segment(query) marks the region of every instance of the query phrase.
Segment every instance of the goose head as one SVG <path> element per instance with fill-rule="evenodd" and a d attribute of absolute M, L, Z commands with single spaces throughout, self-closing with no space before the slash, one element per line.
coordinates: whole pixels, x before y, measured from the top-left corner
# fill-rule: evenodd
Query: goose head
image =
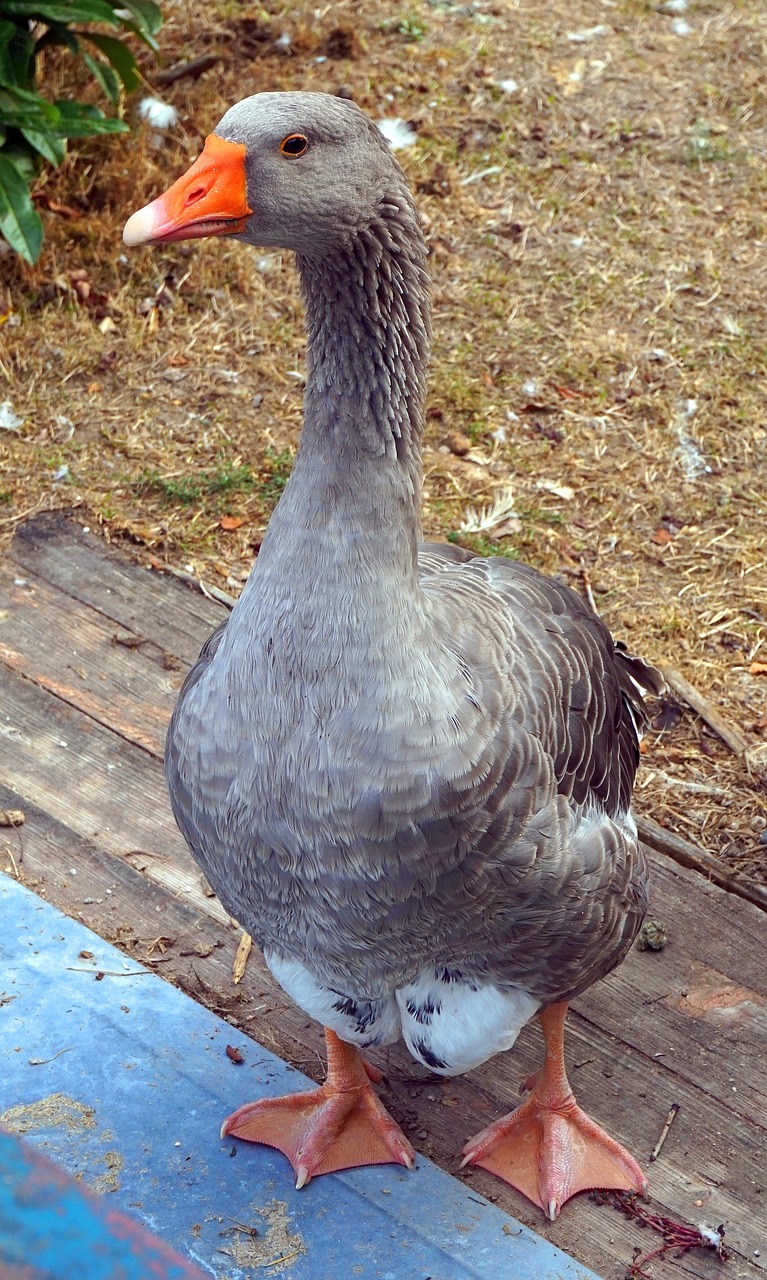
<path fill-rule="evenodd" d="M 349 101 L 322 93 L 282 92 L 254 94 L 231 107 L 206 141 L 203 152 L 187 172 L 162 195 L 132 215 L 124 227 L 123 238 L 128 246 L 159 244 L 210 236 L 230 236 L 260 247 L 280 247 L 311 258 L 333 253 L 375 219 L 385 194 L 406 192 L 404 178 L 382 134 L 360 108 Z"/>

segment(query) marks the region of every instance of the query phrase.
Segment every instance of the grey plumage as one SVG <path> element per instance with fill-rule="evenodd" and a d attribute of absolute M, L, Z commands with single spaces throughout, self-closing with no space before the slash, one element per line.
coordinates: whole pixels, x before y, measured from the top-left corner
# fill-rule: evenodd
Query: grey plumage
<path fill-rule="evenodd" d="M 395 992 L 411 991 L 406 1012 L 424 1031 L 420 1060 L 441 1059 L 427 1036 L 441 984 L 524 992 L 544 1006 L 580 992 L 620 962 L 640 925 L 646 908 L 646 869 L 629 810 L 644 708 L 637 684 L 656 691 L 659 674 L 615 645 L 604 625 L 569 588 L 522 564 L 480 558 L 454 547 L 419 543 L 420 440 L 429 331 L 425 247 L 404 177 L 374 126 L 352 104 L 314 94 L 268 94 L 244 101 L 225 116 L 216 134 L 246 144 L 251 217 L 241 239 L 295 249 L 307 311 L 308 369 L 304 425 L 298 457 L 248 582 L 228 621 L 213 634 L 185 681 L 169 728 L 166 765 L 172 803 L 180 828 L 222 902 L 266 951 L 276 972 L 296 961 L 356 1029 L 354 1035 L 390 1038 Z M 276 140 L 297 129 L 309 137 L 308 167 L 275 159 Z"/>

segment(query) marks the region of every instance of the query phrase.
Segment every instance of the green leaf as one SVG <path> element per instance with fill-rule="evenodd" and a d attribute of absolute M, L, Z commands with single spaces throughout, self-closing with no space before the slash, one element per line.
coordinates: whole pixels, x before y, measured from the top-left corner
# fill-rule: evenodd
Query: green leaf
<path fill-rule="evenodd" d="M 16 85 L 17 81 L 11 53 L 11 42 L 19 29 L 16 24 L 0 20 L 0 85 Z"/>
<path fill-rule="evenodd" d="M 0 77 L 4 76 L 6 64 L 8 68 L 7 75 L 12 76 L 9 49 L 12 40 L 20 28 L 15 24 L 4 20 L 0 20 Z M 15 78 L 3 78 L 2 83 L 15 83 Z"/>
<path fill-rule="evenodd" d="M 32 57 L 34 49 L 34 40 L 27 31 L 13 23 L 0 22 L 0 84 L 24 88 L 29 85 L 32 75 Z"/>
<path fill-rule="evenodd" d="M 139 19 L 136 12 L 138 5 L 125 3 L 123 7 L 126 13 L 133 12 L 137 20 L 131 21 L 127 16 L 121 18 L 121 23 L 124 30 L 131 32 L 155 52 L 159 52 L 159 45 L 153 34 L 162 24 L 162 16 L 158 8 L 157 13 L 157 21 L 152 20 L 151 24 L 144 22 L 143 18 Z M 151 5 L 150 8 L 154 10 L 157 6 Z"/>
<path fill-rule="evenodd" d="M 28 144 L 19 141 L 4 145 L 2 153 L 14 166 L 30 187 L 34 181 L 39 168 L 39 158 L 36 152 L 32 151 Z"/>
<path fill-rule="evenodd" d="M 119 7 L 128 11 L 134 15 L 135 25 L 143 39 L 149 44 L 156 47 L 151 37 L 155 36 L 162 27 L 163 19 L 160 7 L 151 0 L 126 0 Z"/>
<path fill-rule="evenodd" d="M 74 55 L 79 54 L 79 43 L 74 33 L 61 23 L 52 22 L 48 29 L 38 40 L 34 47 L 35 55 L 48 46 L 64 46 Z"/>
<path fill-rule="evenodd" d="M 21 133 L 30 145 L 55 167 L 62 163 L 66 154 L 66 146 L 60 137 L 48 131 L 40 131 L 22 127 Z"/>
<path fill-rule="evenodd" d="M 47 0 L 2 0 L 2 8 L 4 16 L 31 19 L 48 23 L 54 22 L 66 25 L 76 22 L 99 22 L 118 28 L 121 20 L 116 16 L 113 5 L 106 0 Z"/>
<path fill-rule="evenodd" d="M 14 165 L 5 155 L 0 154 L 0 232 L 14 250 L 25 260 L 31 264 L 37 260 L 42 246 L 43 232 L 42 222 L 32 203 L 28 185 Z"/>
<path fill-rule="evenodd" d="M 43 129 L 49 126 L 54 128 L 58 125 L 59 114 L 55 106 L 35 93 L 13 86 L 0 86 L 0 123 L 10 127 L 21 128 L 25 127 Z"/>
<path fill-rule="evenodd" d="M 69 100 L 58 100 L 55 104 L 60 114 L 60 120 L 57 131 L 62 138 L 83 138 L 93 136 L 128 132 L 128 125 L 122 120 L 106 117 L 102 111 L 92 105 Z"/>
<path fill-rule="evenodd" d="M 119 100 L 120 90 L 120 82 L 118 76 L 110 65 L 98 59 L 83 51 L 82 58 L 88 67 L 106 95 L 113 104 Z"/>
<path fill-rule="evenodd" d="M 126 90 L 131 91 L 140 85 L 140 79 L 136 62 L 131 52 L 119 39 L 98 33 L 80 32 L 79 35 L 93 43 L 108 59 L 117 72 Z"/>

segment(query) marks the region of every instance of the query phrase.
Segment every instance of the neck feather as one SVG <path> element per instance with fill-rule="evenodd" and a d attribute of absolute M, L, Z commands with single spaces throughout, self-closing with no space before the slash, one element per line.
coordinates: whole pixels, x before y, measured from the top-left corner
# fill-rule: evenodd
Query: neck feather
<path fill-rule="evenodd" d="M 407 480 L 415 498 L 420 499 L 421 465 L 420 449 L 430 332 L 429 285 L 425 264 L 426 250 L 409 193 L 399 192 L 382 199 L 378 218 L 335 256 L 319 259 L 299 257 L 298 262 L 307 315 L 308 364 L 302 449 L 332 451 L 344 467 L 354 455 L 367 456 L 367 467 L 393 462 Z"/>
<path fill-rule="evenodd" d="M 413 616 L 418 593 L 417 547 L 420 539 L 421 461 L 420 447 L 430 331 L 425 247 L 408 192 L 402 191 L 382 201 L 378 218 L 333 257 L 298 259 L 307 315 L 308 363 L 303 430 L 291 477 L 269 524 L 246 595 L 273 613 L 276 594 L 288 592 L 292 602 L 285 616 L 294 618 L 296 603 L 331 622 L 339 635 L 338 613 L 329 603 L 341 598 L 346 617 L 349 599 L 359 601 L 363 614 L 349 613 L 349 626 L 361 629 L 366 620 L 382 630 L 374 596 L 386 614 Z"/>

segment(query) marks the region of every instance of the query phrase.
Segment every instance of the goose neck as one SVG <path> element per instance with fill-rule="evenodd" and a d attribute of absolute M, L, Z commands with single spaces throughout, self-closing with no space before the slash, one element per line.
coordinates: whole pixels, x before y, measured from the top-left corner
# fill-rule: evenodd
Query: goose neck
<path fill-rule="evenodd" d="M 409 195 L 395 195 L 381 202 L 378 218 L 333 255 L 298 260 L 307 319 L 308 353 L 302 448 L 331 452 L 345 468 L 351 460 L 366 459 L 368 471 L 393 464 L 406 478 L 416 500 L 420 496 L 421 468 L 420 448 L 430 333 L 429 292 L 424 242 Z"/>
<path fill-rule="evenodd" d="M 307 316 L 308 354 L 303 430 L 291 477 L 271 520 L 259 555 L 252 589 L 269 594 L 278 580 L 290 581 L 293 594 L 315 598 L 317 583 L 322 585 L 322 609 L 336 596 L 348 602 L 351 592 L 365 599 L 371 617 L 373 595 L 384 606 L 411 612 L 419 595 L 417 553 L 420 538 L 421 464 L 420 446 L 429 337 L 429 298 L 423 240 L 409 196 L 384 202 L 380 219 L 332 257 L 298 259 Z"/>

